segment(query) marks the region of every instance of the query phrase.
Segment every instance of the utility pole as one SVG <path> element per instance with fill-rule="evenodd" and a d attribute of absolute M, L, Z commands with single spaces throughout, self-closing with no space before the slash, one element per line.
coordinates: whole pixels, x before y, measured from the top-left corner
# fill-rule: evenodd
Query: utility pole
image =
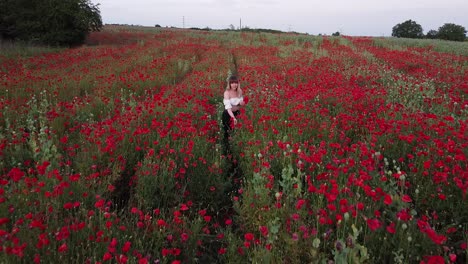
<path fill-rule="evenodd" d="M 242 28 L 242 26 L 241 17 L 240 19 L 239 30 L 243 29 Z"/>

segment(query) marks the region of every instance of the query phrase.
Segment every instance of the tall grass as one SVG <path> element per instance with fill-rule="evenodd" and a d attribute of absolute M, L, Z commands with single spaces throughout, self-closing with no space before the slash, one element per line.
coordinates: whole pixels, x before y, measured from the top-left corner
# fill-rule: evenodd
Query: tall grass
<path fill-rule="evenodd" d="M 433 40 L 429 39 L 417 39 L 399 38 L 389 37 L 387 38 L 373 38 L 374 45 L 378 47 L 383 47 L 395 50 L 400 50 L 405 49 L 409 47 L 424 48 L 430 48 L 437 52 L 447 53 L 464 56 L 468 56 L 468 42 L 464 42 L 441 40 L 437 39 Z"/>

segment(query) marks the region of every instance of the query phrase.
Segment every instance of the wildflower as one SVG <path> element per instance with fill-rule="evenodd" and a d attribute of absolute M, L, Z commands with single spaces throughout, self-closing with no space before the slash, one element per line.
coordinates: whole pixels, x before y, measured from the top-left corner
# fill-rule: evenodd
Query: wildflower
<path fill-rule="evenodd" d="M 67 251 L 68 249 L 68 247 L 66 243 L 62 244 L 58 249 L 58 252 L 62 253 Z"/>
<path fill-rule="evenodd" d="M 254 239 L 254 235 L 251 233 L 246 233 L 244 236 L 245 240 L 250 241 L 252 241 Z"/>
<path fill-rule="evenodd" d="M 375 219 L 369 219 L 366 221 L 368 225 L 369 228 L 373 231 L 374 231 L 381 227 L 381 222 L 377 219 L 373 218 Z"/>
<path fill-rule="evenodd" d="M 103 261 L 107 261 L 112 259 L 112 254 L 108 252 L 106 252 L 103 257 Z"/>
<path fill-rule="evenodd" d="M 395 227 L 395 223 L 392 222 L 391 224 L 386 227 L 387 232 L 392 233 L 390 234 L 394 234 L 396 232 Z"/>
<path fill-rule="evenodd" d="M 450 261 L 452 262 L 456 262 L 457 258 L 457 255 L 452 253 L 450 253 L 449 256 Z"/>
<path fill-rule="evenodd" d="M 412 202 L 412 200 L 410 196 L 405 194 L 404 196 L 403 194 L 402 201 L 408 203 Z"/>
<path fill-rule="evenodd" d="M 14 167 L 16 168 L 12 168 L 8 173 L 8 177 L 14 181 L 15 182 L 17 182 L 21 180 L 21 178 L 26 174 L 18 168 Z"/>
<path fill-rule="evenodd" d="M 265 237 L 269 236 L 268 235 L 268 227 L 266 226 L 260 226 L 260 233 Z"/>
<path fill-rule="evenodd" d="M 392 202 L 392 198 L 391 196 L 387 194 L 386 196 L 385 194 L 384 202 L 386 205 L 390 205 Z"/>
<path fill-rule="evenodd" d="M 131 246 L 131 242 L 130 241 L 126 241 L 124 244 L 124 246 L 122 248 L 122 252 L 125 253 L 129 251 Z"/>
<path fill-rule="evenodd" d="M 148 264 L 149 263 L 147 258 L 145 257 L 146 258 L 142 258 L 138 260 L 138 264 Z"/>
<path fill-rule="evenodd" d="M 297 233 L 293 233 L 292 236 L 292 240 L 294 241 L 298 241 L 299 239 L 299 237 Z"/>

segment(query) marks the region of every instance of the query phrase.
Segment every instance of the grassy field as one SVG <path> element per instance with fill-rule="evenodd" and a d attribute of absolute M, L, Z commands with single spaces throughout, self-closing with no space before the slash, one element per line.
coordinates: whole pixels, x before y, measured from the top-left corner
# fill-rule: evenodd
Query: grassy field
<path fill-rule="evenodd" d="M 387 38 L 310 36 L 301 34 L 195 30 L 108 26 L 101 32 L 91 34 L 85 45 L 70 50 L 5 43 L 0 44 L 0 234 L 2 263 L 245 263 L 466 263 L 468 254 L 468 161 L 468 43 Z M 238 74 L 248 103 L 242 110 L 231 140 L 232 153 L 222 155 L 221 132 L 222 97 L 229 74 Z"/>

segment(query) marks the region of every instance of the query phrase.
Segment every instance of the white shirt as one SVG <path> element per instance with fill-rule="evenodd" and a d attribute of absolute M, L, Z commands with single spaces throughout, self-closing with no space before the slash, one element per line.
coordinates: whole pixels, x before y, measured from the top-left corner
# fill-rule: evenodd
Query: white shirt
<path fill-rule="evenodd" d="M 232 106 L 236 106 L 241 104 L 240 103 L 243 101 L 243 97 L 232 97 L 234 98 L 227 99 L 223 99 L 223 102 L 225 106 L 226 111 L 227 110 L 232 108 Z"/>

